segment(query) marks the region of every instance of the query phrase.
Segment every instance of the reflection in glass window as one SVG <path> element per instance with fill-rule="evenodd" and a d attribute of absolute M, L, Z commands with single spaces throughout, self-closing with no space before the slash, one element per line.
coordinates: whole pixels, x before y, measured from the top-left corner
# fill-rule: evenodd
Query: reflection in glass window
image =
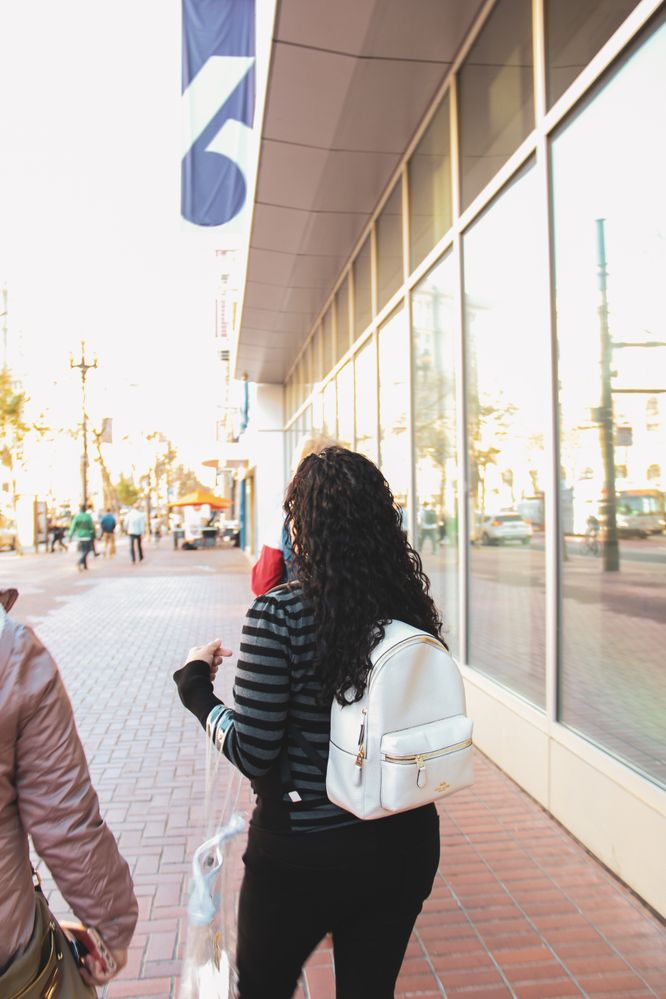
<path fill-rule="evenodd" d="M 663 289 L 666 270 L 666 203 L 663 196 L 666 158 L 663 130 L 654 126 L 663 119 L 663 95 L 666 82 L 666 25 L 662 24 L 620 67 L 595 97 L 555 136 L 552 147 L 559 384 L 561 479 L 560 504 L 564 549 L 562 595 L 563 635 L 560 704 L 561 721 L 660 783 L 666 786 L 666 674 L 663 663 L 666 640 L 666 561 L 663 556 L 666 434 L 666 411 L 650 402 L 666 390 L 666 346 L 666 308 Z M 606 307 L 599 291 L 599 268 L 606 271 Z"/>
<path fill-rule="evenodd" d="M 491 205 L 464 237 L 466 396 L 469 473 L 470 578 L 469 583 L 469 662 L 536 704 L 544 705 L 545 635 L 544 483 L 545 475 L 544 436 L 546 421 L 548 351 L 542 317 L 546 287 L 542 246 L 545 237 L 534 220 L 538 217 L 538 198 L 534 168 L 524 171 Z"/>
<path fill-rule="evenodd" d="M 466 208 L 534 128 L 533 72 L 531 0 L 499 0 L 466 58 L 459 73 L 459 109 L 461 164 L 462 207 Z"/>
<path fill-rule="evenodd" d="M 303 354 L 304 384 L 305 388 L 304 393 L 306 398 L 309 396 L 312 390 L 312 376 L 311 372 L 312 356 L 312 341 L 310 340 L 306 346 Z"/>
<path fill-rule="evenodd" d="M 329 307 L 324 316 L 322 324 L 322 359 L 323 373 L 322 377 L 326 377 L 335 364 L 333 337 L 333 326 L 332 307 Z"/>
<path fill-rule="evenodd" d="M 368 237 L 358 254 L 353 264 L 354 290 L 354 330 L 353 335 L 355 339 L 363 333 L 371 321 L 372 315 L 371 286 L 371 252 L 370 237 Z"/>
<path fill-rule="evenodd" d="M 336 295 L 336 361 L 340 359 L 346 352 L 349 348 L 350 344 L 349 299 L 349 278 L 345 278 Z"/>
<path fill-rule="evenodd" d="M 410 463 L 408 429 L 409 389 L 408 379 L 409 367 L 409 333 L 406 313 L 402 305 L 380 328 L 378 336 L 379 388 L 379 464 L 403 513 L 403 529 L 408 532 L 408 497 L 410 490 Z"/>
<path fill-rule="evenodd" d="M 373 461 L 377 463 L 377 376 L 376 353 L 374 336 L 371 336 L 355 357 L 355 377 L 359 390 L 356 394 L 356 450 L 365 455 Z"/>
<path fill-rule="evenodd" d="M 339 372 L 337 376 L 337 417 L 338 441 L 341 446 L 353 449 L 354 443 L 354 374 L 352 362 L 350 360 Z"/>
<path fill-rule="evenodd" d="M 322 428 L 323 434 L 337 440 L 337 409 L 336 386 L 336 379 L 334 378 L 328 382 L 323 391 L 322 396 Z"/>
<path fill-rule="evenodd" d="M 312 378 L 314 383 L 321 381 L 323 377 L 321 358 L 322 336 L 321 326 L 319 326 L 314 335 L 312 342 L 313 346 L 312 351 Z"/>
<path fill-rule="evenodd" d="M 410 266 L 413 270 L 451 226 L 452 215 L 449 102 L 448 92 L 411 157 L 409 165 L 410 239 Z"/>
<path fill-rule="evenodd" d="M 285 424 L 290 418 L 293 410 L 292 395 L 292 383 L 291 378 L 288 378 L 285 383 L 284 392 L 284 416 Z"/>
<path fill-rule="evenodd" d="M 295 459 L 295 450 L 297 445 L 298 431 L 295 423 L 285 432 L 285 480 L 289 481 L 293 473 L 293 463 Z"/>
<path fill-rule="evenodd" d="M 548 102 L 550 106 L 557 100 L 637 5 L 638 0 L 594 0 L 584 3 L 579 0 L 545 0 L 545 15 Z"/>
<path fill-rule="evenodd" d="M 446 641 L 454 655 L 459 652 L 458 607 L 459 552 L 457 519 L 458 501 L 458 472 L 456 402 L 456 347 L 457 329 L 455 303 L 456 270 L 453 258 L 447 255 L 415 288 L 412 297 L 414 413 L 414 439 L 416 482 L 417 528 L 416 542 L 432 585 L 433 596 L 441 610 L 446 630 Z"/>
<path fill-rule="evenodd" d="M 303 371 L 302 360 L 299 360 L 296 365 L 294 374 L 295 388 L 295 394 L 296 408 L 298 409 L 304 400 Z"/>
<path fill-rule="evenodd" d="M 380 310 L 398 289 L 403 281 L 402 201 L 402 184 L 399 180 L 387 201 L 377 221 L 378 289 L 378 310 Z"/>

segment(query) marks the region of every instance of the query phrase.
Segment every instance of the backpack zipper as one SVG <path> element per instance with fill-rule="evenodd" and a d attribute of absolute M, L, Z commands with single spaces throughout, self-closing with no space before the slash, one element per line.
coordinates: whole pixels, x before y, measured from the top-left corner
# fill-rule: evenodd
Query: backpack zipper
<path fill-rule="evenodd" d="M 384 663 L 404 645 L 415 641 L 430 644 L 441 649 L 443 645 L 431 636 L 423 634 L 410 635 L 385 651 L 373 666 L 368 683 L 368 694 L 374 680 Z M 362 717 L 358 740 L 358 746 L 355 765 L 358 769 L 358 776 L 357 783 L 360 783 L 364 761 L 366 756 L 367 715 L 368 711 L 366 706 L 362 711 Z M 406 759 L 402 762 L 412 762 Z"/>
<path fill-rule="evenodd" d="M 446 755 L 472 745 L 472 739 L 469 738 L 451 746 L 441 749 L 422 754 L 413 754 L 401 756 L 396 756 L 387 754 L 383 754 L 384 760 L 395 763 L 404 764 L 414 763 L 420 760 L 424 761 Z"/>
<path fill-rule="evenodd" d="M 405 645 L 416 642 L 420 643 L 429 644 L 441 650 L 446 651 L 441 643 L 437 641 L 434 637 L 426 634 L 409 635 L 385 651 L 379 658 L 372 668 L 368 685 L 368 689 L 371 687 L 378 674 L 385 663 L 390 658 Z"/>
<path fill-rule="evenodd" d="M 362 708 L 362 717 L 358 741 L 358 749 L 355 764 L 358 768 L 362 768 L 365 755 L 365 737 L 367 717 L 367 708 Z"/>
<path fill-rule="evenodd" d="M 472 739 L 469 738 L 451 746 L 442 749 L 420 754 L 413 754 L 401 756 L 397 756 L 388 754 L 383 754 L 383 759 L 388 762 L 401 765 L 411 765 L 415 764 L 417 767 L 417 786 L 420 788 L 425 787 L 427 781 L 426 762 L 429 760 L 441 757 L 459 751 L 472 745 Z"/>

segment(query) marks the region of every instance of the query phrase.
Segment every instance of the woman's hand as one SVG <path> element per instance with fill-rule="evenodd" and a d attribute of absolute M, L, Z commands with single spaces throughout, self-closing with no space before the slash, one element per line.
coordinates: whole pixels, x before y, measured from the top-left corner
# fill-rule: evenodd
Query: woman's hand
<path fill-rule="evenodd" d="M 223 658 L 233 655 L 232 651 L 223 647 L 220 640 L 217 639 L 204 645 L 191 648 L 185 664 L 172 675 L 177 686 L 180 699 L 184 706 L 196 716 L 205 729 L 206 720 L 212 708 L 221 703 L 214 694 L 213 683 Z"/>
<path fill-rule="evenodd" d="M 207 662 L 210 668 L 210 679 L 213 683 L 223 658 L 233 655 L 232 650 L 227 649 L 222 646 L 221 640 L 217 639 L 207 644 L 191 648 L 188 654 L 185 665 L 197 660 Z"/>
<path fill-rule="evenodd" d="M 127 949 L 115 950 L 108 948 L 114 960 L 116 965 L 115 969 L 112 973 L 89 953 L 84 959 L 84 966 L 80 968 L 80 974 L 86 984 L 93 986 L 103 986 L 115 977 L 127 963 L 128 953 Z"/>

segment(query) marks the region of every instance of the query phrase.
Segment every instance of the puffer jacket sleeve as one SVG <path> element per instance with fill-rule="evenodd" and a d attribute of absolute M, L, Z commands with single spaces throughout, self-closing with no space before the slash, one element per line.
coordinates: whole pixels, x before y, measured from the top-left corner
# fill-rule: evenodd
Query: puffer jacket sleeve
<path fill-rule="evenodd" d="M 100 815 L 98 798 L 93 788 L 84 752 L 76 729 L 71 705 L 55 662 L 29 627 L 17 627 L 15 648 L 20 660 L 21 711 L 16 756 L 16 782 L 18 806 L 23 827 L 32 837 L 36 851 L 47 864 L 63 896 L 75 914 L 83 923 L 97 928 L 109 946 L 118 949 L 128 947 L 138 917 L 138 909 L 128 865 L 120 855 L 115 838 Z"/>

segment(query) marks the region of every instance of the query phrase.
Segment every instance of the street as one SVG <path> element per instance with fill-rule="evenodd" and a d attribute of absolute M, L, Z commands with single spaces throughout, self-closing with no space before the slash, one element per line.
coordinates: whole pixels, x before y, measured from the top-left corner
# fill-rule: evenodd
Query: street
<path fill-rule="evenodd" d="M 164 539 L 159 547 L 147 546 L 145 563 L 132 567 L 124 542 L 114 560 L 93 559 L 88 574 L 76 573 L 75 552 L 0 558 L 1 579 L 21 590 L 14 617 L 32 623 L 59 663 L 70 696 L 104 814 L 132 868 L 140 904 L 140 918 L 126 970 L 104 992 L 107 997 L 176 996 L 187 925 L 185 909 L 191 854 L 203 837 L 204 733 L 179 703 L 171 677 L 191 646 L 216 636 L 237 650 L 240 624 L 250 598 L 248 562 L 239 550 L 174 551 Z M 479 753 L 475 786 L 445 801 L 442 807 L 442 862 L 434 890 L 417 923 L 399 981 L 397 996 L 520 997 L 596 995 L 643 999 L 666 994 L 666 952 L 663 928 L 650 912 L 531 799 Z M 334 999 L 331 942 L 326 939 L 308 963 L 300 999 Z M 57 915 L 67 909 L 41 864 L 46 887 Z M 225 665 L 218 693 L 228 694 L 233 665 Z M 246 781 L 241 800 L 246 813 L 251 803 Z"/>

